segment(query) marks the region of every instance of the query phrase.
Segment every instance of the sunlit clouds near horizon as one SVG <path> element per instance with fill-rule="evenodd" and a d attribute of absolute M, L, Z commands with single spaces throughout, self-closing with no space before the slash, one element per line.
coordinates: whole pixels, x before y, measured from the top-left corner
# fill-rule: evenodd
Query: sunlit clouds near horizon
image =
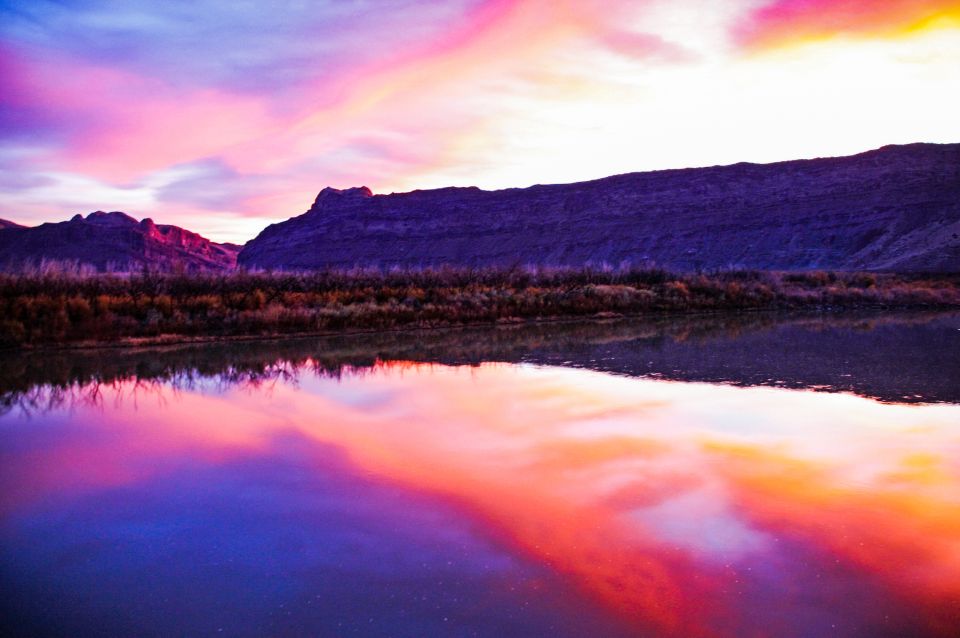
<path fill-rule="evenodd" d="M 31 225 L 97 209 L 116 210 L 190 228 L 219 241 L 246 241 L 269 223 L 303 213 L 321 188 L 365 185 L 380 193 L 454 185 L 496 188 L 585 180 L 630 171 L 850 154 L 893 143 L 960 142 L 960 0 L 705 0 L 685 2 L 662 0 L 375 0 L 297 2 L 92 0 L 56 1 L 0 2 L 0 217 Z"/>

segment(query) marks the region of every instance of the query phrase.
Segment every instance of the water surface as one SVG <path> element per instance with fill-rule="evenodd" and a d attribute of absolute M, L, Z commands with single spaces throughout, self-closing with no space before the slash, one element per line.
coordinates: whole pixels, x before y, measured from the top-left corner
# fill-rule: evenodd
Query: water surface
<path fill-rule="evenodd" d="M 4 364 L 0 442 L 0 571 L 5 629 L 19 635 L 591 635 L 952 636 L 960 624 L 960 418 L 955 371 L 960 324 L 956 316 L 906 318 L 590 325 L 372 338 L 360 343 L 337 340 L 8 357 Z"/>

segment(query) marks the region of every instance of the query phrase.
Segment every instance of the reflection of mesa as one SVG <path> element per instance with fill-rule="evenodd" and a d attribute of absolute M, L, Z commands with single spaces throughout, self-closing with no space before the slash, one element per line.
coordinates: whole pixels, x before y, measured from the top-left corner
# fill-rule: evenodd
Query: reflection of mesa
<path fill-rule="evenodd" d="M 956 313 L 885 313 L 855 313 L 782 317 L 765 313 L 670 317 L 597 322 L 591 321 L 511 325 L 507 327 L 395 332 L 305 339 L 207 343 L 150 348 L 84 349 L 63 352 L 37 351 L 6 352 L 0 371 L 0 405 L 8 409 L 18 406 L 32 412 L 101 400 L 102 386 L 136 380 L 145 386 L 162 383 L 187 388 L 198 380 L 197 362 L 202 360 L 204 375 L 216 377 L 218 386 L 249 389 L 297 376 L 330 378 L 363 375 L 404 362 L 462 365 L 486 362 L 530 363 L 585 368 L 614 374 L 680 381 L 724 383 L 741 386 L 771 386 L 832 392 L 849 392 L 891 403 L 960 403 L 960 364 L 952 350 L 939 345 L 954 340 L 960 321 Z"/>

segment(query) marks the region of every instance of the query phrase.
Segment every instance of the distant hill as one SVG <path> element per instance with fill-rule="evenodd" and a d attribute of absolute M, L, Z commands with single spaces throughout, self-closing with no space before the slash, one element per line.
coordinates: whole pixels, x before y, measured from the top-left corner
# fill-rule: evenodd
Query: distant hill
<path fill-rule="evenodd" d="M 269 226 L 239 254 L 240 266 L 279 269 L 460 265 L 653 265 L 682 271 L 729 268 L 792 270 L 830 269 L 849 270 L 960 271 L 960 144 L 891 146 L 848 157 L 633 173 L 580 183 L 490 191 L 473 188 L 449 188 L 374 196 L 366 187 L 343 190 L 324 188 L 306 214 Z"/>
<path fill-rule="evenodd" d="M 138 270 L 146 267 L 166 271 L 182 268 L 187 271 L 220 271 L 234 269 L 240 247 L 232 244 L 217 244 L 197 234 L 172 225 L 157 225 L 150 218 L 139 221 L 122 212 L 108 212 L 96 211 L 84 217 L 78 214 L 68 221 L 57 223 L 45 223 L 35 227 L 24 227 L 6 222 L 0 225 L 0 269 L 12 270 L 27 265 L 36 265 L 44 261 L 71 262 L 90 265 L 99 270 Z"/>
<path fill-rule="evenodd" d="M 4 230 L 10 228 L 24 228 L 24 226 L 8 220 L 0 219 L 0 230 Z"/>

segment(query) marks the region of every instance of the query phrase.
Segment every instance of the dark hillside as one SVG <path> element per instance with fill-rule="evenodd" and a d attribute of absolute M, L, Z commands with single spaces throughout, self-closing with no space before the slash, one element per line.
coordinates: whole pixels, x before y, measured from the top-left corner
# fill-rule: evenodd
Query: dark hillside
<path fill-rule="evenodd" d="M 241 251 L 239 263 L 250 268 L 287 269 L 456 265 L 461 266 L 564 265 L 659 266 L 679 272 L 700 269 L 946 271 L 960 271 L 960 144 L 891 146 L 849 157 L 635 173 L 580 183 L 491 191 L 474 188 L 449 188 L 374 196 L 367 188 L 324 189 L 307 213 L 267 228 Z"/>

